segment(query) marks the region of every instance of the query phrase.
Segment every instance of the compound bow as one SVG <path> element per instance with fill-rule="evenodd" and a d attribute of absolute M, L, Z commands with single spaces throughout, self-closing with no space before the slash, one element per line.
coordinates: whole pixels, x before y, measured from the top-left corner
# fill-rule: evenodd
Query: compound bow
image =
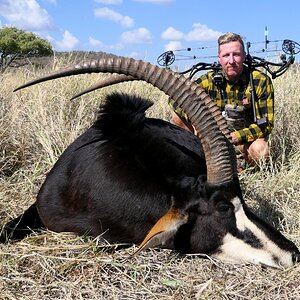
<path fill-rule="evenodd" d="M 251 91 L 251 99 L 253 111 L 254 123 L 262 125 L 268 122 L 266 118 L 257 119 L 255 105 L 255 92 L 252 74 L 251 70 L 259 68 L 263 68 L 270 74 L 273 79 L 285 73 L 288 69 L 295 61 L 295 54 L 300 53 L 300 45 L 296 42 L 291 40 L 285 39 L 282 44 L 282 51 L 285 53 L 280 55 L 281 62 L 277 63 L 265 60 L 265 59 L 255 56 L 251 56 L 249 50 L 251 46 L 251 42 L 247 42 L 247 53 L 246 58 L 244 63 L 247 68 L 249 72 Z M 222 76 L 217 72 L 221 69 L 221 65 L 215 62 L 211 63 L 200 62 L 195 64 L 191 68 L 179 73 L 181 74 L 189 74 L 189 78 L 192 79 L 198 72 L 203 71 L 213 70 L 215 74 L 214 77 L 214 82 L 219 85 L 223 80 Z M 157 62 L 160 66 L 169 67 L 175 60 L 175 55 L 173 51 L 167 51 L 162 54 L 158 57 Z M 185 50 L 187 51 L 191 51 L 191 47 Z M 266 40 L 266 46 L 270 41 Z M 277 70 L 271 70 L 276 66 Z M 286 55 L 290 55 L 287 59 Z M 193 59 L 197 58 L 194 55 Z"/>
<path fill-rule="evenodd" d="M 300 44 L 294 41 L 288 39 L 284 39 L 282 45 L 282 51 L 285 53 L 279 56 L 281 61 L 277 63 L 266 60 L 257 56 L 250 56 L 249 49 L 251 46 L 250 42 L 247 43 L 247 56 L 245 61 L 245 65 L 254 69 L 262 67 L 270 74 L 273 79 L 281 75 L 287 71 L 290 66 L 294 63 L 295 59 L 295 55 L 300 52 Z M 195 64 L 190 68 L 179 73 L 184 74 L 189 74 L 189 78 L 193 78 L 197 73 L 201 71 L 212 70 L 216 71 L 221 70 L 221 65 L 215 62 L 211 63 L 200 62 Z M 157 63 L 161 66 L 168 67 L 173 64 L 176 59 L 174 51 L 166 51 L 160 55 L 157 59 Z M 272 70 L 272 67 L 277 67 L 277 70 Z M 187 48 L 187 51 L 191 51 L 191 48 Z M 197 58 L 194 55 L 192 58 L 193 59 Z M 287 59 L 287 54 L 289 56 Z"/>

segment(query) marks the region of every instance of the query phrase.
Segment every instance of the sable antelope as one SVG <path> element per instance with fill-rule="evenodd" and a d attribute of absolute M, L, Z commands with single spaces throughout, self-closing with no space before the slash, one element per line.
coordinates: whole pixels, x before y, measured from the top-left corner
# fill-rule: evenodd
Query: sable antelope
<path fill-rule="evenodd" d="M 58 232 L 70 231 L 80 235 L 87 234 L 93 236 L 103 235 L 106 240 L 112 243 L 140 243 L 138 251 L 160 245 L 186 253 L 204 253 L 221 259 L 225 261 L 258 263 L 275 267 L 288 267 L 300 260 L 300 253 L 296 246 L 278 231 L 252 213 L 244 202 L 236 169 L 236 159 L 234 150 L 226 123 L 217 107 L 201 88 L 185 77 L 142 61 L 121 57 L 110 57 L 75 65 L 30 82 L 18 88 L 22 88 L 48 80 L 72 75 L 97 72 L 117 73 L 124 77 L 114 77 L 113 82 L 124 80 L 143 80 L 157 87 L 175 100 L 188 115 L 197 132 L 198 137 L 165 121 L 145 117 L 145 111 L 152 103 L 138 97 L 115 93 L 107 97 L 106 102 L 100 111 L 97 121 L 70 145 L 60 157 L 48 175 L 38 194 L 36 202 L 21 216 L 3 226 L 2 242 L 12 239 L 20 239 L 33 230 L 45 228 Z"/>

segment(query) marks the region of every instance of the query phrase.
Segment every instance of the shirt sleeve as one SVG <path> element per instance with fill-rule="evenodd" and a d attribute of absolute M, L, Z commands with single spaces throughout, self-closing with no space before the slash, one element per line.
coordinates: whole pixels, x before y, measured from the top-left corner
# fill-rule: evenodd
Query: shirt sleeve
<path fill-rule="evenodd" d="M 272 82 L 269 76 L 260 73 L 260 79 L 259 76 L 253 76 L 254 84 L 256 88 L 256 96 L 255 106 L 258 123 L 265 117 L 267 121 L 259 125 L 255 123 L 249 125 L 249 127 L 241 130 L 235 131 L 236 136 L 238 144 L 242 144 L 246 142 L 251 142 L 258 138 L 263 138 L 270 134 L 274 126 L 274 90 Z"/>

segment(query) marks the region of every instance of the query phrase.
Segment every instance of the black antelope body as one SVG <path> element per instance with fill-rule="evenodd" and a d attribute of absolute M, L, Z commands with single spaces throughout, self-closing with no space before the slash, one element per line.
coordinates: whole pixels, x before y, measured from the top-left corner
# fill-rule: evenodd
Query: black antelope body
<path fill-rule="evenodd" d="M 296 246 L 279 232 L 252 213 L 244 202 L 236 169 L 236 159 L 234 149 L 229 140 L 229 133 L 226 123 L 218 109 L 202 89 L 183 76 L 142 61 L 121 57 L 110 57 L 73 66 L 28 83 L 18 89 L 44 81 L 70 75 L 98 72 L 118 73 L 110 83 L 126 80 L 143 80 L 157 87 L 175 100 L 181 108 L 185 110 L 197 132 L 198 137 L 171 124 L 162 120 L 145 117 L 145 112 L 151 103 L 138 97 L 115 93 L 107 97 L 106 102 L 100 111 L 97 121 L 70 145 L 60 157 L 48 175 L 38 194 L 36 202 L 21 216 L 5 225 L 2 231 L 2 242 L 15 239 L 21 239 L 33 229 L 47 228 L 57 232 L 70 231 L 80 235 L 87 234 L 94 236 L 102 235 L 110 243 L 140 243 L 138 251 L 160 245 L 186 253 L 204 253 L 223 260 L 238 263 L 258 263 L 275 267 L 283 266 L 288 267 L 299 261 L 300 255 Z"/>

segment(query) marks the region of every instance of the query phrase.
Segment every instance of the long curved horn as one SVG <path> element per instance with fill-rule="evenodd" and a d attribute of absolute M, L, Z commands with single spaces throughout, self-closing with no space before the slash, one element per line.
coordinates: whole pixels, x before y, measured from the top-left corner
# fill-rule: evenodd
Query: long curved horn
<path fill-rule="evenodd" d="M 73 96 L 72 96 L 71 100 L 73 100 L 87 93 L 94 91 L 98 89 L 116 84 L 123 82 L 125 82 L 137 80 L 138 79 L 132 76 L 121 74 L 114 74 L 114 75 L 104 80 L 93 85 L 77 94 Z M 211 105 L 211 102 L 207 103 L 206 104 L 216 120 L 218 124 L 221 131 L 230 139 L 230 137 L 228 134 L 227 128 L 227 124 L 218 112 L 219 110 L 215 105 Z"/>
<path fill-rule="evenodd" d="M 71 99 L 72 100 L 85 94 L 96 90 L 101 88 L 113 85 L 118 83 L 130 81 L 137 80 L 137 79 L 131 76 L 126 75 L 122 74 L 115 74 L 115 75 L 108 78 L 91 86 L 88 88 L 73 96 Z"/>
<path fill-rule="evenodd" d="M 123 82 L 125 82 L 137 80 L 138 79 L 132 76 L 121 74 L 114 74 L 114 75 L 102 81 L 95 84 L 84 90 L 79 93 L 72 96 L 71 100 L 73 100 L 87 93 L 94 91 L 98 89 L 116 84 Z M 215 103 L 208 102 L 206 104 L 216 120 L 218 124 L 221 131 L 226 135 L 228 139 L 231 139 L 230 135 L 228 135 L 227 124 L 224 120 L 224 119 L 219 113 L 219 108 L 214 105 L 210 105 Z"/>
<path fill-rule="evenodd" d="M 139 60 L 123 57 L 105 57 L 98 60 L 93 60 L 81 63 L 75 65 L 34 80 L 19 87 L 15 91 L 44 81 L 73 75 L 104 72 L 122 74 L 132 76 L 139 80 L 143 80 L 158 88 L 175 100 L 182 109 L 186 112 L 197 132 L 202 144 L 206 158 L 207 170 L 207 181 L 212 184 L 218 184 L 227 182 L 237 178 L 236 161 L 233 146 L 227 138 L 230 136 L 229 131 L 221 114 L 214 103 L 204 91 L 204 90 L 183 75 L 178 74 L 166 69 L 162 69 L 149 63 Z"/>

